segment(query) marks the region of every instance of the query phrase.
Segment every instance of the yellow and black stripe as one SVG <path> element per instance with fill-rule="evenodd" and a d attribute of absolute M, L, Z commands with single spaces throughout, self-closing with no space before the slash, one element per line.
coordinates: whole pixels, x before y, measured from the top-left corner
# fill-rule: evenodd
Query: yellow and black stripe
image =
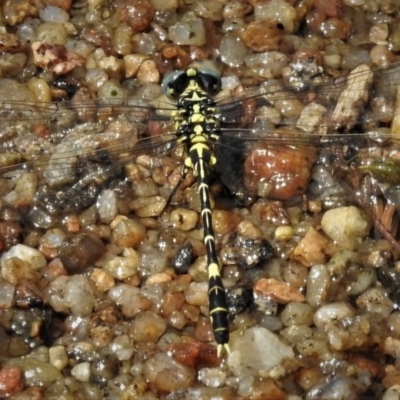
<path fill-rule="evenodd" d="M 173 115 L 178 142 L 187 146 L 187 157 L 184 162 L 186 169 L 192 169 L 198 179 L 202 221 L 204 230 L 204 242 L 206 249 L 209 283 L 208 293 L 209 297 L 209 313 L 216 342 L 218 346 L 217 351 L 219 356 L 224 349 L 229 353 L 229 334 L 228 311 L 225 290 L 222 283 L 215 245 L 208 181 L 210 168 L 217 162 L 211 148 L 218 139 L 220 132 L 220 123 L 215 117 L 215 105 L 212 95 L 219 91 L 220 85 L 219 78 L 211 73 L 200 72 L 192 67 L 186 71 L 178 74 L 167 84 L 166 91 L 171 98 L 177 99 L 177 109 Z"/>

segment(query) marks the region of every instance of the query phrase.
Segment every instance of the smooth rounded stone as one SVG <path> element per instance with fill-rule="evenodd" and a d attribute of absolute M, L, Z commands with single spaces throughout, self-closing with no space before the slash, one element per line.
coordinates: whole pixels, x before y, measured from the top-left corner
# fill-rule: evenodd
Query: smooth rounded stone
<path fill-rule="evenodd" d="M 7 398 L 16 394 L 22 391 L 24 387 L 23 375 L 22 371 L 19 367 L 13 366 L 7 366 L 7 365 L 0 369 L 0 398 Z"/>
<path fill-rule="evenodd" d="M 212 214 L 212 224 L 215 234 L 225 235 L 225 234 L 233 232 L 241 221 L 242 219 L 240 215 L 234 212 L 226 210 L 213 209 Z"/>
<path fill-rule="evenodd" d="M 294 235 L 294 231 L 292 227 L 290 226 L 280 226 L 278 227 L 277 227 L 274 233 L 275 240 L 280 241 L 287 241 L 291 239 Z"/>
<path fill-rule="evenodd" d="M 389 32 L 388 25 L 389 24 L 384 23 L 380 23 L 375 25 L 370 28 L 369 35 L 370 41 L 375 43 L 378 44 L 384 44 L 388 37 Z"/>
<path fill-rule="evenodd" d="M 39 102 L 50 102 L 52 98 L 51 89 L 47 82 L 43 79 L 32 77 L 27 83 L 28 88 L 32 91 Z M 37 184 L 37 178 L 35 175 L 34 177 L 27 179 L 27 184 L 31 185 L 24 188 L 24 194 L 36 190 Z"/>
<path fill-rule="evenodd" d="M 88 382 L 90 378 L 90 363 L 88 362 L 84 362 L 74 366 L 71 370 L 71 375 L 80 382 Z"/>
<path fill-rule="evenodd" d="M 370 231 L 371 225 L 366 216 L 361 210 L 353 206 L 347 207 L 340 207 L 326 211 L 323 216 L 321 222 L 321 226 L 324 232 L 337 244 L 348 249 L 353 250 L 361 243 L 362 239 L 366 237 Z"/>
<path fill-rule="evenodd" d="M 62 374 L 52 365 L 47 362 L 42 361 L 35 358 L 24 357 L 22 358 L 15 358 L 8 360 L 6 365 L 20 368 L 24 372 L 24 377 L 25 385 L 32 387 L 37 386 L 45 389 L 52 385 L 55 382 L 63 379 Z"/>
<path fill-rule="evenodd" d="M 145 362 L 143 371 L 146 380 L 158 390 L 169 393 L 183 389 L 186 389 L 190 387 L 194 384 L 196 377 L 196 373 L 195 369 L 181 364 L 176 361 L 170 356 L 164 353 L 159 353 L 150 358 Z"/>
<path fill-rule="evenodd" d="M 227 373 L 225 372 L 220 368 L 202 368 L 198 373 L 198 380 L 208 387 L 210 387 L 214 388 L 219 387 L 223 385 L 227 376 Z"/>
<path fill-rule="evenodd" d="M 329 330 L 330 326 L 335 325 L 341 320 L 345 318 L 352 317 L 355 315 L 355 311 L 348 303 L 342 302 L 338 302 L 323 306 L 316 311 L 314 315 L 314 322 L 317 327 L 318 328 L 324 331 Z"/>
<path fill-rule="evenodd" d="M 58 7 L 51 5 L 47 5 L 46 7 L 42 8 L 39 12 L 39 16 L 42 21 L 47 22 L 52 22 L 60 24 L 62 24 L 68 21 L 69 19 L 69 14 L 64 10 Z"/>
<path fill-rule="evenodd" d="M 132 342 L 128 335 L 122 335 L 114 338 L 114 340 L 109 345 L 110 349 L 112 350 L 114 355 L 116 356 L 118 360 L 123 361 L 130 360 L 131 357 L 134 351 L 134 349 L 132 346 Z"/>
<path fill-rule="evenodd" d="M 306 400 L 334 400 L 338 399 L 343 400 L 358 400 L 362 398 L 361 396 L 367 389 L 370 383 L 370 376 L 366 374 L 360 376 L 359 379 L 344 377 L 338 377 L 325 383 L 325 382 L 319 384 L 310 390 L 305 397 Z"/>
<path fill-rule="evenodd" d="M 325 300 L 327 296 L 331 278 L 328 269 L 325 265 L 316 265 L 311 267 L 307 278 L 306 295 L 306 300 L 309 305 L 314 308 L 319 307 Z"/>
<path fill-rule="evenodd" d="M 13 305 L 14 301 L 15 287 L 10 283 L 2 279 L 0 279 L 0 309 L 7 309 L 11 307 Z"/>
<path fill-rule="evenodd" d="M 291 359 L 295 356 L 292 348 L 281 341 L 278 336 L 272 333 L 267 329 L 259 327 L 253 327 L 246 330 L 243 334 L 231 335 L 231 353 L 228 358 L 227 362 L 230 370 L 235 376 L 240 377 L 249 369 L 257 371 L 262 370 L 268 370 L 280 364 L 285 359 Z"/>
<path fill-rule="evenodd" d="M 86 268 L 93 267 L 96 262 L 105 254 L 106 248 L 101 239 L 93 234 L 85 233 L 80 233 L 78 234 L 69 236 L 64 241 L 60 249 L 60 254 L 59 256 L 66 270 L 71 274 L 82 273 Z"/>
<path fill-rule="evenodd" d="M 357 274 L 354 280 L 349 283 L 346 288 L 346 292 L 351 296 L 355 296 L 360 294 L 369 288 L 376 281 L 376 277 L 374 269 L 369 269 L 360 267 L 361 270 L 357 271 Z"/>
<path fill-rule="evenodd" d="M 194 45 L 200 46 L 206 43 L 206 39 L 205 30 L 202 18 L 197 18 L 194 14 L 190 12 L 185 15 L 180 21 L 173 25 L 168 28 L 168 39 L 174 43 L 178 45 Z"/>
<path fill-rule="evenodd" d="M 222 62 L 229 66 L 234 67 L 238 67 L 243 64 L 245 57 L 248 53 L 248 49 L 241 39 L 234 35 L 224 35 L 222 38 L 219 49 Z"/>
<path fill-rule="evenodd" d="M 368 289 L 359 296 L 356 301 L 357 306 L 362 309 L 370 313 L 376 313 L 388 317 L 394 309 L 394 305 L 392 301 L 388 297 L 387 293 L 384 288 L 380 287 L 374 287 Z"/>
<path fill-rule="evenodd" d="M 132 322 L 129 331 L 129 337 L 136 342 L 156 342 L 164 333 L 166 329 L 166 324 L 163 318 L 154 313 L 149 311 L 145 311 L 137 316 Z"/>
<path fill-rule="evenodd" d="M 254 12 L 256 21 L 274 20 L 280 23 L 284 26 L 286 32 L 292 33 L 297 26 L 297 18 L 296 9 L 287 2 L 280 0 L 274 0 L 264 3 L 257 4 L 254 8 Z"/>
<path fill-rule="evenodd" d="M 186 302 L 189 304 L 197 306 L 204 306 L 208 304 L 208 282 L 192 282 L 187 289 L 184 294 L 185 294 Z"/>
<path fill-rule="evenodd" d="M 270 315 L 264 315 L 260 318 L 259 323 L 259 325 L 267 329 L 272 332 L 276 332 L 282 330 L 283 326 L 281 319 L 276 316 Z M 251 324 L 254 324 L 254 322 L 250 322 L 246 327 L 251 326 Z M 236 319 L 235 321 L 235 326 L 236 324 Z"/>
<path fill-rule="evenodd" d="M 384 392 L 382 398 L 381 396 L 381 400 L 398 400 L 400 397 L 400 384 L 396 385 L 395 385 L 389 388 Z"/>
<path fill-rule="evenodd" d="M 49 348 L 49 360 L 50 364 L 57 368 L 57 370 L 62 371 L 68 364 L 68 356 L 67 354 L 64 346 L 54 346 Z"/>
<path fill-rule="evenodd" d="M 303 325 L 308 326 L 312 325 L 314 312 L 310 305 L 305 303 L 291 302 L 285 306 L 281 313 L 280 317 L 282 322 L 285 326 L 298 325 Z"/>
<path fill-rule="evenodd" d="M 271 51 L 262 53 L 249 55 L 245 57 L 245 65 L 260 76 L 266 79 L 276 78 L 281 76 L 283 69 L 289 65 L 290 61 L 289 57 L 282 53 L 274 51 Z"/>
<path fill-rule="evenodd" d="M 302 325 L 291 325 L 286 328 L 280 331 L 280 335 L 285 339 L 291 344 L 296 345 L 299 343 L 303 342 L 306 338 L 311 338 L 313 334 L 313 330 L 310 327 Z"/>
<path fill-rule="evenodd" d="M 70 277 L 64 276 L 57 277 L 53 280 L 46 289 L 46 294 L 50 304 L 56 312 L 58 312 L 80 316 L 85 316 L 90 314 L 93 308 L 95 299 L 92 288 L 86 277 L 78 275 L 74 275 Z"/>
<path fill-rule="evenodd" d="M 327 38 L 344 39 L 348 37 L 350 32 L 350 28 L 348 23 L 337 18 L 329 18 L 321 24 L 320 29 L 321 33 Z"/>

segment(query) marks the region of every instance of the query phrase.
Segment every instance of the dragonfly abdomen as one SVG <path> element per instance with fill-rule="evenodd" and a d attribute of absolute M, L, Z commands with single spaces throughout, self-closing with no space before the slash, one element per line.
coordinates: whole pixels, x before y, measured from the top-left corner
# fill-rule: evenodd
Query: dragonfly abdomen
<path fill-rule="evenodd" d="M 209 170 L 217 161 L 210 146 L 219 138 L 220 130 L 219 121 L 213 116 L 215 113 L 214 102 L 211 97 L 212 93 L 220 86 L 213 76 L 199 72 L 194 69 L 190 69 L 177 75 L 167 86 L 168 94 L 177 97 L 178 111 L 173 115 L 178 142 L 186 146 L 188 155 L 184 161 L 185 167 L 189 169 L 193 169 L 198 179 L 201 211 L 204 233 L 204 242 L 206 250 L 209 284 L 208 294 L 209 298 L 209 312 L 215 339 L 218 345 L 217 350 L 219 356 L 224 349 L 229 353 L 229 334 L 228 309 L 225 291 L 220 274 L 215 244 L 215 237 L 212 225 L 212 215 L 210 202 L 209 179 Z"/>

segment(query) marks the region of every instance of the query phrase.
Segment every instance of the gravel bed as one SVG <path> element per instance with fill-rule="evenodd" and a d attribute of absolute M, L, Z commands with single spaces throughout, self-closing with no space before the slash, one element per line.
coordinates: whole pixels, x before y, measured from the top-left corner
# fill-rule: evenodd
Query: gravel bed
<path fill-rule="evenodd" d="M 1 3 L 0 54 L 0 397 L 16 400 L 101 400 L 183 400 L 187 399 L 312 400 L 399 399 L 400 391 L 399 355 L 400 351 L 400 245 L 398 241 L 399 176 L 400 56 L 400 3 L 396 0 L 286 0 L 199 1 L 155 0 L 6 0 Z M 218 96 L 226 120 L 243 133 L 216 149 L 220 161 L 210 182 L 214 229 L 230 311 L 231 352 L 219 360 L 208 315 L 207 270 L 196 178 L 190 172 L 181 183 L 183 149 L 173 145 L 174 133 L 167 117 L 174 105 L 162 92 L 162 79 L 170 72 L 194 65 L 221 73 L 223 90 Z"/>

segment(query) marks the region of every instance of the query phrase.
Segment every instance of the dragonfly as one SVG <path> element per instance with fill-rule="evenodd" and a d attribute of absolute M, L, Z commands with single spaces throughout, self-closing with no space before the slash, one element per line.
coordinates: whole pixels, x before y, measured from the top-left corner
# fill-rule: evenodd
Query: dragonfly
<path fill-rule="evenodd" d="M 333 176 L 338 168 L 351 177 L 354 171 L 361 182 L 364 176 L 377 182 L 376 186 L 388 202 L 395 202 L 393 188 L 399 183 L 400 149 L 400 95 L 398 91 L 400 80 L 400 63 L 373 69 L 362 64 L 348 75 L 336 78 L 312 77 L 309 83 L 271 81 L 246 90 L 238 89 L 232 93 L 221 92 L 221 78 L 214 72 L 193 68 L 173 73 L 164 80 L 163 86 L 166 96 L 160 100 L 131 97 L 123 98 L 75 100 L 52 103 L 42 103 L 26 98 L 7 100 L 7 93 L 0 93 L 0 118 L 3 124 L 0 134 L 0 193 L 3 210 L 8 211 L 27 228 L 48 229 L 59 226 L 63 216 L 92 211 L 93 222 L 110 223 L 119 214 L 135 214 L 141 217 L 160 217 L 173 200 L 177 190 L 192 184 L 198 188 L 209 279 L 209 313 L 219 356 L 224 350 L 229 352 L 229 310 L 217 255 L 217 241 L 213 228 L 210 186 L 211 175 L 214 171 L 221 182 L 244 203 L 261 197 L 286 201 L 303 198 L 315 176 L 313 172 L 315 165 L 332 166 L 328 172 Z M 134 185 L 143 180 L 153 180 L 151 195 L 142 201 L 131 201 L 137 196 Z M 397 246 L 397 240 L 385 228 L 381 232 Z M 359 185 L 358 192 L 365 194 Z"/>

